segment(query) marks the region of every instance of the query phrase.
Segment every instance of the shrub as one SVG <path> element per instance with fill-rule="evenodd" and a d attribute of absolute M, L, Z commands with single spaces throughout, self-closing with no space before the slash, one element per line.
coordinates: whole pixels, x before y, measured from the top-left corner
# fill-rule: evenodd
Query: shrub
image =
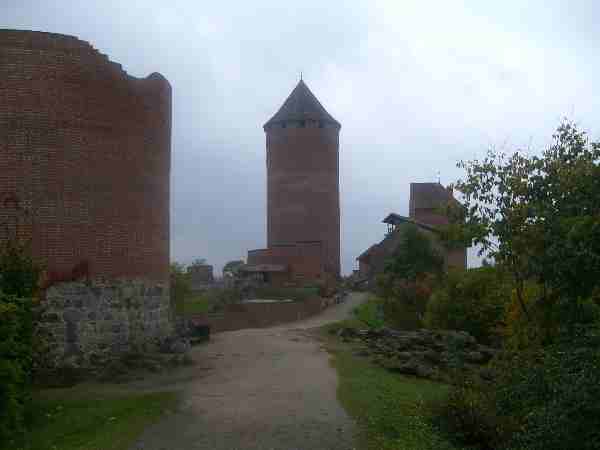
<path fill-rule="evenodd" d="M 496 377 L 492 383 L 468 382 L 456 387 L 447 401 L 438 411 L 437 418 L 439 423 L 462 443 L 480 448 L 541 450 L 588 449 L 597 449 L 600 443 L 600 335 L 597 327 L 586 326 L 578 327 L 575 333 L 560 334 L 552 345 L 543 348 L 515 351 L 509 350 L 496 359 L 492 365 Z"/>
<path fill-rule="evenodd" d="M 386 324 L 396 328 L 413 329 L 422 327 L 425 308 L 434 287 L 442 276 L 444 262 L 442 257 L 434 246 L 431 238 L 422 232 L 414 224 L 405 224 L 393 232 L 401 233 L 399 243 L 392 257 L 388 260 L 383 274 L 379 275 L 376 280 L 377 290 L 378 295 L 383 299 L 383 310 Z"/>
<path fill-rule="evenodd" d="M 524 284 L 523 295 L 524 303 L 527 309 L 526 314 L 513 290 L 512 300 L 507 309 L 506 320 L 506 326 L 504 331 L 506 346 L 513 350 L 525 350 L 537 347 L 541 347 L 552 344 L 559 336 L 573 332 L 575 328 L 584 325 L 590 325 L 600 320 L 600 293 L 596 291 L 595 296 L 588 299 L 565 299 L 555 298 L 550 294 L 542 294 L 542 286 L 536 283 L 528 282 Z"/>
<path fill-rule="evenodd" d="M 28 244 L 14 238 L 9 239 L 0 246 L 0 446 L 24 431 L 26 419 L 30 412 L 29 405 L 32 370 L 34 351 L 41 349 L 33 346 L 33 314 L 34 296 L 38 293 L 41 269 L 33 260 Z"/>
<path fill-rule="evenodd" d="M 172 311 L 180 314 L 184 312 L 185 306 L 185 300 L 191 292 L 191 283 L 189 274 L 186 270 L 185 266 L 179 263 L 171 263 L 170 268 L 170 300 Z"/>
<path fill-rule="evenodd" d="M 0 246 L 0 289 L 4 294 L 11 295 L 22 298 L 32 298 L 37 294 L 41 272 L 41 268 L 33 259 L 28 243 L 24 243 L 17 239 L 9 239 Z"/>
<path fill-rule="evenodd" d="M 32 303 L 30 299 L 19 299 L 15 297 L 0 293 L 0 433 L 0 446 L 4 443 L 14 439 L 17 434 L 24 431 L 25 422 L 28 412 L 33 354 L 32 342 L 33 324 L 31 307 Z"/>
<path fill-rule="evenodd" d="M 425 310 L 433 289 L 434 281 L 433 277 L 429 275 L 424 275 L 416 280 L 410 280 L 404 279 L 395 281 L 393 289 L 394 295 L 386 298 L 383 303 L 383 308 L 386 324 L 394 328 L 403 329 L 417 329 L 422 327 Z"/>
<path fill-rule="evenodd" d="M 367 302 L 365 302 L 354 308 L 353 313 L 354 317 L 365 326 L 369 328 L 376 329 L 383 327 L 384 323 L 383 302 L 378 297 L 370 297 Z"/>
<path fill-rule="evenodd" d="M 510 302 L 510 287 L 498 269 L 491 267 L 483 267 L 464 271 L 451 272 L 441 287 L 434 292 L 427 305 L 425 316 L 425 325 L 432 328 L 451 329 L 467 331 L 478 339 L 488 343 L 496 340 L 501 334 L 507 306 Z"/>

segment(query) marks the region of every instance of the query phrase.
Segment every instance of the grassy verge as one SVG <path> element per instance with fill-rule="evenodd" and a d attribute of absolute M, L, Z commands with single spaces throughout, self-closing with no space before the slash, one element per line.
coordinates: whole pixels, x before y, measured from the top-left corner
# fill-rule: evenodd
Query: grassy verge
<path fill-rule="evenodd" d="M 167 392 L 144 394 L 121 394 L 101 392 L 84 392 L 80 387 L 69 389 L 57 389 L 38 392 L 34 395 L 32 424 L 24 450 L 126 450 L 132 445 L 145 427 L 154 422 L 168 409 L 175 406 L 177 399 L 175 393 Z"/>
<path fill-rule="evenodd" d="M 341 343 L 328 336 L 328 348 L 333 356 L 333 365 L 337 369 L 339 377 L 338 397 L 345 408 L 358 424 L 360 449 L 369 450 L 457 450 L 452 444 L 429 423 L 424 404 L 441 399 L 448 394 L 449 386 L 442 384 L 398 375 L 372 364 L 365 358 L 354 355 L 355 350 L 351 345 Z M 327 330 L 335 329 L 336 325 L 328 325 Z"/>
<path fill-rule="evenodd" d="M 207 294 L 194 294 L 184 299 L 183 306 L 183 313 L 187 315 L 188 314 L 194 314 L 205 313 L 209 311 L 210 305 L 210 300 Z"/>

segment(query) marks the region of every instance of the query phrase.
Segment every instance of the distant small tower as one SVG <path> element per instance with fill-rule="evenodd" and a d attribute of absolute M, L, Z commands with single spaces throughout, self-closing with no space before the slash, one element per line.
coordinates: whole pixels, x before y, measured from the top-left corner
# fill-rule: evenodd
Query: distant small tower
<path fill-rule="evenodd" d="M 335 276 L 340 275 L 340 217 L 339 194 L 339 133 L 341 126 L 325 109 L 301 79 L 279 110 L 264 126 L 266 135 L 267 191 L 267 235 L 268 247 L 299 242 L 321 241 L 325 254 L 325 271 Z"/>

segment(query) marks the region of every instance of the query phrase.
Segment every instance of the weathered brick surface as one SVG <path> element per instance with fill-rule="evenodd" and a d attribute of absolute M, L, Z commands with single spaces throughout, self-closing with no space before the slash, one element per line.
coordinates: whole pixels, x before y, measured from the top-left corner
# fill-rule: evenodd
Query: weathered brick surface
<path fill-rule="evenodd" d="M 168 82 L 157 73 L 143 79 L 133 78 L 87 43 L 73 37 L 39 32 L 0 30 L 0 205 L 0 222 L 12 221 L 13 207 L 4 207 L 14 198 L 19 206 L 31 212 L 32 222 L 29 229 L 36 255 L 50 272 L 67 273 L 83 261 L 87 262 L 90 276 L 121 277 L 143 277 L 158 281 L 167 281 L 169 256 L 169 199 L 171 90 Z"/>
<path fill-rule="evenodd" d="M 288 123 L 285 128 L 273 126 L 266 129 L 267 162 L 267 188 L 268 194 L 267 209 L 268 247 L 304 241 L 319 241 L 323 243 L 325 258 L 325 270 L 339 277 L 340 272 L 340 218 L 339 195 L 339 127 L 333 125 L 319 128 L 317 123 L 307 122 L 304 127 L 295 127 L 293 123 Z"/>
<path fill-rule="evenodd" d="M 296 282 L 325 280 L 323 248 L 320 242 L 315 243 L 299 243 L 282 246 L 276 246 L 269 248 L 252 250 L 248 251 L 247 263 L 250 265 L 271 264 L 283 265 L 287 267 L 289 272 L 286 275 L 286 281 L 291 282 Z"/>
<path fill-rule="evenodd" d="M 330 305 L 332 300 L 315 297 L 303 301 L 291 302 L 256 303 L 245 303 L 229 305 L 222 314 L 194 314 L 191 320 L 198 324 L 204 323 L 210 326 L 212 332 L 230 331 L 249 328 L 262 328 L 302 320 L 317 314 Z"/>
<path fill-rule="evenodd" d="M 48 271 L 40 330 L 47 332 L 56 364 L 71 357 L 87 365 L 101 360 L 109 353 L 131 350 L 142 342 L 150 345 L 168 331 L 169 216 L 171 116 L 171 89 L 167 80 L 157 73 L 142 79 L 133 78 L 86 42 L 71 36 L 29 31 L 0 30 L 0 225 L 0 240 L 10 238 L 5 226 L 21 222 L 20 232 L 31 239 L 35 256 Z"/>

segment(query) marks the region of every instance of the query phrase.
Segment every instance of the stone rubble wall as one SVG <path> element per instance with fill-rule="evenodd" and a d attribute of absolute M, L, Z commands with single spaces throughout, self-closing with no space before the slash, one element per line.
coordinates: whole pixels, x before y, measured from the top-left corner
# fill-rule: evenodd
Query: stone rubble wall
<path fill-rule="evenodd" d="M 357 356 L 369 357 L 375 363 L 397 373 L 442 381 L 451 381 L 450 373 L 469 372 L 486 365 L 494 356 L 498 350 L 479 344 L 474 337 L 465 331 L 420 329 L 411 331 L 385 328 L 378 330 L 356 330 L 352 328 L 342 328 L 337 331 L 337 335 L 345 342 L 354 342 L 362 344 Z"/>
<path fill-rule="evenodd" d="M 67 282 L 54 285 L 48 288 L 41 303 L 36 333 L 49 347 L 44 361 L 38 363 L 48 368 L 67 367 L 84 369 L 98 367 L 129 352 L 156 351 L 167 337 L 173 334 L 170 312 L 169 293 L 168 284 L 140 279 L 121 279 L 108 281 L 103 280 Z"/>

